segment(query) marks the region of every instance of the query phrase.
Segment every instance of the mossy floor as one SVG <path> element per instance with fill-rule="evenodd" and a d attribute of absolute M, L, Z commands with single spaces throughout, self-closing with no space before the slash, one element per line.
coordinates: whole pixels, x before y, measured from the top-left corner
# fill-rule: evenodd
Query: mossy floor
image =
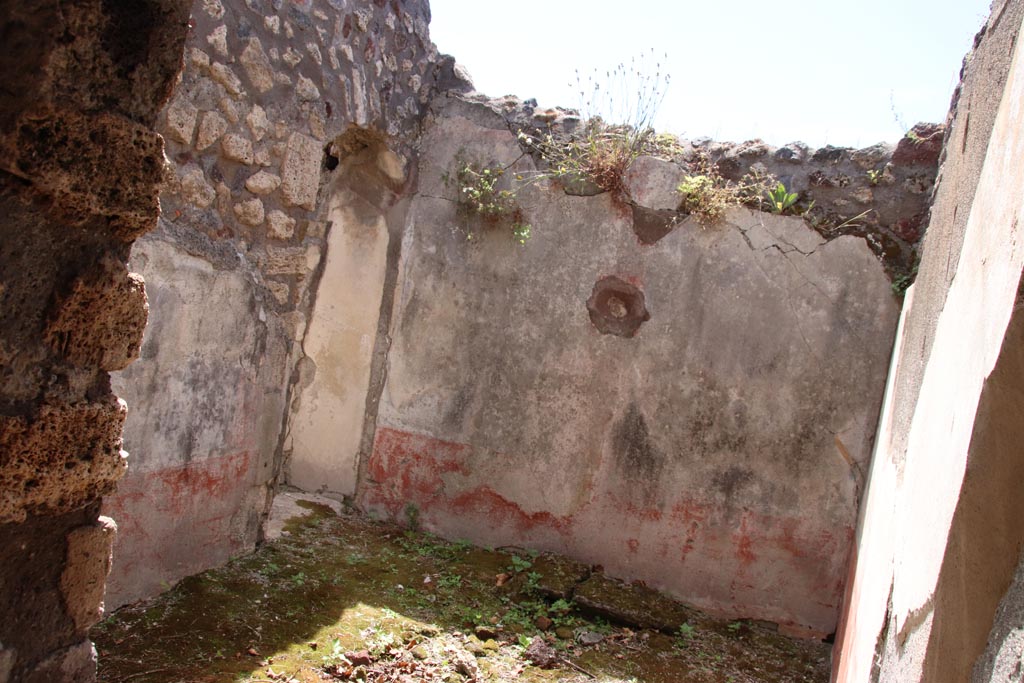
<path fill-rule="evenodd" d="M 572 597 L 575 584 L 590 571 L 566 560 L 515 550 L 498 551 L 483 549 L 347 514 L 339 516 L 325 506 L 303 503 L 310 514 L 289 521 L 286 535 L 221 568 L 185 580 L 168 593 L 148 603 L 125 607 L 108 617 L 92 632 L 100 657 L 99 680 L 105 683 L 160 683 L 376 681 L 629 681 L 659 683 L 821 682 L 828 680 L 828 645 L 790 640 L 754 623 L 717 621 L 666 600 L 660 630 L 610 622 L 598 616 L 602 596 L 591 593 L 586 609 Z M 610 603 L 628 602 L 631 589 L 595 575 L 597 586 L 611 586 Z M 650 590 L 636 599 L 642 613 L 650 612 Z"/>

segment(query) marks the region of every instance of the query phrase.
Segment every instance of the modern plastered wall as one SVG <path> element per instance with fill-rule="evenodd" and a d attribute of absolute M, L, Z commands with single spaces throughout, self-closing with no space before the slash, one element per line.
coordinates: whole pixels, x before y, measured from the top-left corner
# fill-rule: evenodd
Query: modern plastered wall
<path fill-rule="evenodd" d="M 0 2 L 0 29 L 5 47 L 0 61 L 0 315 L 0 682 L 89 683 L 95 677 L 95 654 L 87 632 L 103 613 L 104 587 L 116 525 L 100 513 L 100 498 L 112 490 L 126 468 L 121 438 L 126 406 L 111 390 L 109 371 L 121 370 L 137 357 L 148 310 L 142 279 L 125 266 L 133 241 L 156 225 L 164 143 L 152 128 L 179 71 L 188 13 L 184 3 L 154 0 L 135 2 Z"/>
<path fill-rule="evenodd" d="M 452 73 L 452 63 L 439 58 L 427 36 L 429 10 L 425 2 L 365 1 L 198 0 L 192 4 L 182 77 L 157 124 L 167 143 L 170 176 L 160 196 L 162 215 L 157 229 L 133 248 L 131 266 L 146 276 L 151 312 L 139 363 L 114 378 L 115 387 L 129 405 L 124 444 L 131 454 L 127 476 L 104 508 L 121 526 L 107 598 L 114 606 L 156 593 L 177 579 L 217 564 L 257 543 L 273 486 L 294 449 L 299 451 L 295 480 L 314 489 L 326 482 L 300 476 L 310 450 L 339 447 L 348 429 L 316 433 L 301 419 L 313 398 L 291 389 L 316 381 L 318 393 L 352 381 L 324 359 L 324 329 L 331 329 L 330 310 L 347 326 L 358 311 L 378 309 L 380 296 L 356 287 L 347 295 L 336 289 L 335 265 L 361 267 L 360 239 L 348 239 L 338 212 L 348 215 L 349 196 L 366 190 L 358 169 L 382 163 L 381 177 L 392 194 L 369 199 L 387 210 L 405 183 L 407 161 L 422 110 L 439 74 Z M 285 414 L 293 409 L 298 417 L 285 433 Z M 317 283 L 330 294 L 318 303 Z M 370 351 L 376 330 L 373 322 L 368 329 Z"/>
<path fill-rule="evenodd" d="M 1019 164 L 1024 150 L 1024 65 L 1017 42 L 1024 17 L 1024 3 L 1014 0 L 993 3 L 992 12 L 964 65 L 951 116 L 919 277 L 906 302 L 858 537 L 857 558 L 834 678 L 841 681 L 1019 681 L 1021 674 L 1020 558 L 1024 538 L 1019 491 L 1024 475 L 1021 454 L 1021 410 L 1024 387 L 1020 277 L 1023 261 L 1019 223 L 1024 211 L 1024 175 Z"/>

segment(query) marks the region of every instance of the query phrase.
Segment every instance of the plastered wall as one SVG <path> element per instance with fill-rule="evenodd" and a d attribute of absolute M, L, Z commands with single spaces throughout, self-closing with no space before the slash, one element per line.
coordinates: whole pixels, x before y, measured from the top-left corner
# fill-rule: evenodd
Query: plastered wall
<path fill-rule="evenodd" d="M 1024 193 L 1019 161 L 1024 148 L 1021 113 L 1022 64 L 1016 45 L 1024 13 L 1020 2 L 997 2 L 965 64 L 954 104 L 919 277 L 908 298 L 896 347 L 858 538 L 856 558 L 834 675 L 839 681 L 986 681 L 1019 679 L 1020 645 L 1009 635 L 1021 625 L 1013 596 L 1022 541 L 1017 486 L 1020 482 L 1020 358 L 1019 282 L 1022 264 L 1019 229 Z"/>

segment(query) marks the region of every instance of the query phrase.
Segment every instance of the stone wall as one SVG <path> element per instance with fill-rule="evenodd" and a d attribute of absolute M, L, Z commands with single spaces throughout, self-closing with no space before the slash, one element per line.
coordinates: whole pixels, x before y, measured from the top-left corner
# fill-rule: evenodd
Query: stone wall
<path fill-rule="evenodd" d="M 1019 163 L 1024 153 L 1024 119 L 1019 107 L 1024 95 L 1024 65 L 1017 42 L 1024 19 L 1024 4 L 1018 0 L 997 1 L 965 62 L 954 101 L 918 279 L 908 294 L 897 342 L 861 523 L 833 679 L 840 681 L 1003 681 L 1020 679 L 1020 566 L 1024 537 L 1019 490 L 1024 478 L 1020 453 L 1024 380 L 1020 277 L 1024 261 L 1019 224 L 1024 212 L 1024 174 Z"/>
<path fill-rule="evenodd" d="M 182 79 L 157 123 L 166 140 L 171 176 L 160 197 L 163 212 L 158 229 L 134 248 L 131 263 L 147 277 L 152 318 L 139 363 L 114 380 L 130 407 L 125 428 L 125 444 L 131 455 L 128 474 L 105 509 L 121 526 L 110 583 L 110 602 L 115 605 L 157 593 L 168 584 L 252 548 L 259 539 L 271 492 L 294 445 L 282 432 L 290 385 L 316 369 L 304 340 L 319 281 L 331 260 L 323 255 L 346 250 L 331 226 L 330 184 L 360 151 L 387 138 L 393 174 L 402 176 L 423 108 L 439 74 L 453 71 L 452 63 L 438 57 L 426 34 L 430 13 L 425 1 L 257 0 L 198 0 L 193 4 Z M 365 297 L 375 311 L 380 298 Z"/>
<path fill-rule="evenodd" d="M 335 460 L 339 469 L 358 472 L 357 501 L 363 508 L 401 521 L 412 515 L 431 531 L 488 545 L 518 545 L 566 553 L 625 579 L 640 580 L 713 612 L 778 622 L 790 633 L 822 637 L 835 630 L 863 478 L 868 462 L 898 310 L 885 269 L 864 238 L 851 235 L 821 235 L 800 218 L 733 208 L 719 224 L 705 225 L 677 210 L 680 199 L 674 188 L 690 168 L 692 143 L 673 161 L 641 156 L 625 174 L 628 196 L 545 181 L 529 185 L 516 195 L 533 236 L 521 246 L 504 231 L 484 227 L 467 240 L 467 220 L 453 182 L 461 159 L 529 176 L 537 169 L 516 138 L 524 123 L 540 113 L 531 103 L 447 94 L 435 99 L 420 146 L 419 186 L 407 212 L 395 287 L 385 290 L 386 362 L 377 376 L 362 458 Z M 839 173 L 857 154 L 804 152 L 805 159 L 786 163 L 792 178 Z M 909 194 L 893 211 L 922 212 L 927 195 Z M 927 161 L 911 172 L 895 164 L 897 172 L 929 176 Z M 893 174 L 888 151 L 872 161 Z M 779 152 L 765 147 L 754 159 L 778 159 Z M 573 125 L 560 112 L 551 126 Z"/>
<path fill-rule="evenodd" d="M 470 148 L 484 162 L 516 160 L 527 171 L 538 167 L 516 134 L 569 133 L 580 124 L 573 113 L 511 98 L 492 100 L 476 93 L 452 59 L 437 55 L 428 38 L 426 3 L 311 1 L 297 2 L 201 0 L 193 5 L 182 78 L 158 122 L 171 164 L 159 225 L 132 252 L 132 265 L 147 278 L 152 312 L 140 360 L 113 381 L 130 406 L 125 432 L 130 472 L 104 509 L 121 525 L 107 599 L 113 606 L 153 594 L 174 581 L 250 549 L 258 542 L 274 485 L 282 479 L 400 517 L 413 504 L 435 529 L 489 543 L 501 540 L 568 552 L 717 611 L 778 621 L 795 632 L 822 636 L 833 630 L 897 305 L 886 278 L 910 273 L 935 171 L 941 128 L 921 127 L 901 142 L 858 150 L 681 141 L 672 159 L 639 158 L 625 175 L 629 196 L 541 183 L 522 193 L 537 232 L 524 249 L 491 236 L 477 250 L 459 240 L 451 176 L 457 155 Z M 704 228 L 680 210 L 676 186 L 703 155 L 728 179 L 771 172 L 800 196 L 809 221 L 736 209 L 718 228 Z M 627 343 L 594 332 L 610 311 L 592 310 L 622 296 L 645 297 L 652 319 Z M 407 487 L 433 467 L 448 467 L 449 449 L 468 449 L 459 480 L 434 493 Z M 431 101 L 430 126 L 421 137 L 421 123 Z M 610 524 L 624 509 L 634 522 Z M 608 526 L 618 526 L 614 540 L 600 537 Z M 537 367 L 514 381 L 514 368 Z"/>
<path fill-rule="evenodd" d="M 126 405 L 111 392 L 109 372 L 122 369 L 137 357 L 148 312 L 142 278 L 129 272 L 125 263 L 133 241 L 156 225 L 164 142 L 152 128 L 179 71 L 188 13 L 182 3 L 170 1 L 96 2 L 0 2 L 0 21 L 5 49 L 0 57 L 0 311 L 0 575 L 0 681 L 45 683 L 90 682 L 95 676 L 95 654 L 87 630 L 101 617 L 115 524 L 99 514 L 101 496 L 110 492 L 126 469 L 121 437 Z"/>

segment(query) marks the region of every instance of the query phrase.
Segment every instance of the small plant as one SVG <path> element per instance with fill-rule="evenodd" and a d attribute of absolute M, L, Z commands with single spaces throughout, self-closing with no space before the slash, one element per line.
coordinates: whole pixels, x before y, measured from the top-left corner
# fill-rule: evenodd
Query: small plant
<path fill-rule="evenodd" d="M 869 185 L 873 187 L 878 185 L 882 178 L 884 174 L 884 170 L 873 169 L 869 169 L 866 173 L 868 179 Z"/>
<path fill-rule="evenodd" d="M 339 638 L 333 638 L 331 641 L 331 646 L 330 651 L 325 654 L 323 658 L 324 664 L 328 665 L 340 663 L 344 657 L 344 649 Z"/>
<path fill-rule="evenodd" d="M 516 199 L 515 191 L 498 187 L 508 169 L 497 166 L 489 166 L 481 168 L 468 162 L 460 162 L 456 176 L 456 182 L 458 194 L 457 202 L 464 212 L 481 220 L 484 225 L 506 225 L 510 230 L 512 238 L 522 245 L 531 237 L 531 227 L 524 219 L 523 213 Z M 467 230 L 467 240 L 474 240 L 474 233 Z"/>
<path fill-rule="evenodd" d="M 743 177 L 738 184 L 723 178 L 717 167 L 706 154 L 699 154 L 691 165 L 691 174 L 684 177 L 676 189 L 681 196 L 680 209 L 694 216 L 705 225 L 712 224 L 721 219 L 727 209 L 732 206 L 763 203 L 766 194 L 771 188 L 772 177 L 749 174 Z"/>
<path fill-rule="evenodd" d="M 696 628 L 692 625 L 688 623 L 684 623 L 679 626 L 675 635 L 675 640 L 674 647 L 678 649 L 682 649 L 687 647 L 690 641 L 694 636 L 696 632 Z"/>
<path fill-rule="evenodd" d="M 782 182 L 778 182 L 775 186 L 765 191 L 765 197 L 768 202 L 769 210 L 773 213 L 782 215 L 788 210 L 792 208 L 799 198 L 799 194 L 788 192 L 785 186 Z"/>
<path fill-rule="evenodd" d="M 894 295 L 902 298 L 906 292 L 916 279 L 919 267 L 919 262 L 915 262 L 909 272 L 905 272 L 895 277 L 892 282 L 891 287 Z"/>
<path fill-rule="evenodd" d="M 437 584 L 439 588 L 448 589 L 452 589 L 459 588 L 462 583 L 462 579 L 461 575 L 448 573 L 443 573 L 438 577 Z"/>
<path fill-rule="evenodd" d="M 630 164 L 640 155 L 672 156 L 682 150 L 675 136 L 655 133 L 652 126 L 671 80 L 670 76 L 663 73 L 653 51 L 604 71 L 603 75 L 596 70 L 584 79 L 578 70 L 572 87 L 576 87 L 580 100 L 579 113 L 583 122 L 577 131 L 568 135 L 545 134 L 536 137 L 519 132 L 519 142 L 546 163 L 548 167 L 534 178 L 555 178 L 562 182 L 590 181 L 604 191 L 620 195 L 624 193 L 623 177 Z"/>
<path fill-rule="evenodd" d="M 740 621 L 730 622 L 726 627 L 729 631 L 735 634 L 743 627 L 743 623 Z"/>
<path fill-rule="evenodd" d="M 517 555 L 511 555 L 511 565 L 507 568 L 516 573 L 520 573 L 530 569 L 533 566 L 531 561 L 528 560 Z"/>

